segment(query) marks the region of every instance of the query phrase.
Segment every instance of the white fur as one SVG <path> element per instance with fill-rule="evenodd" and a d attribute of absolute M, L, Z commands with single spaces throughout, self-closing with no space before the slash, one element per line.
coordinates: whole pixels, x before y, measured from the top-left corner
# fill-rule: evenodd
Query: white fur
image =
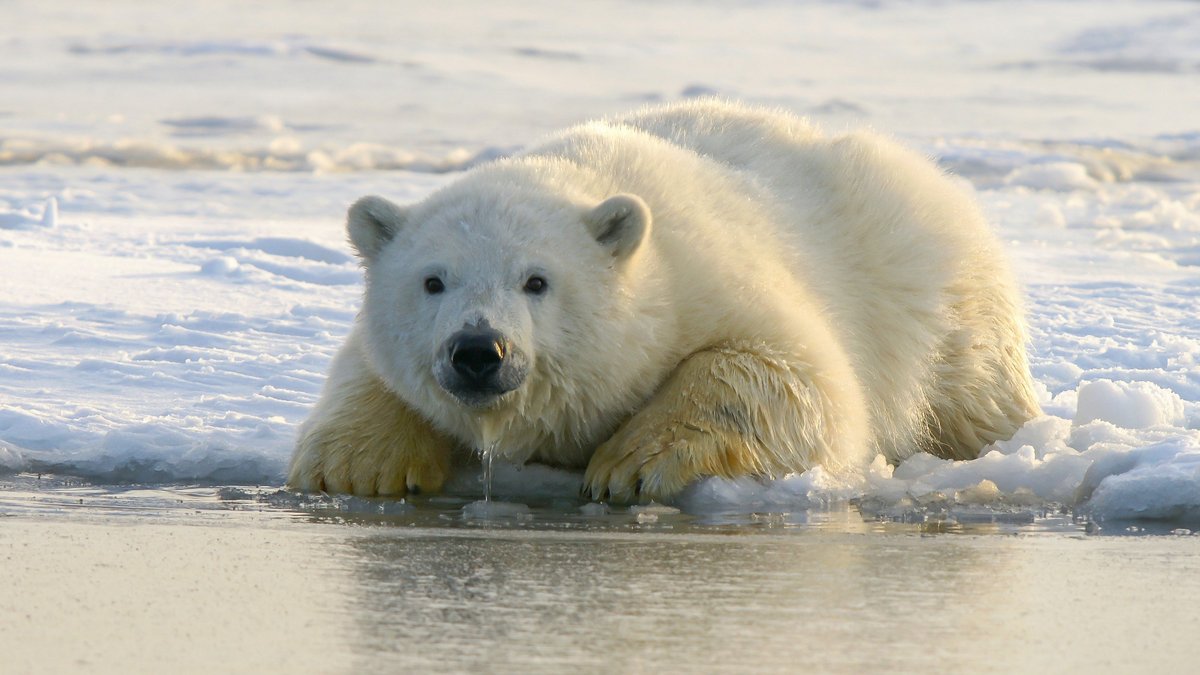
<path fill-rule="evenodd" d="M 642 409 L 690 354 L 748 344 L 740 353 L 760 353 L 784 379 L 763 384 L 764 390 L 806 390 L 822 413 L 805 419 L 765 404 L 760 437 L 773 440 L 778 461 L 750 463 L 768 473 L 806 469 L 818 462 L 835 469 L 860 466 L 879 451 L 895 461 L 923 449 L 949 456 L 973 456 L 985 442 L 1007 436 L 1037 410 L 1025 360 L 1019 302 L 997 242 L 967 195 L 925 159 L 869 132 L 826 138 L 801 119 L 782 113 L 702 100 L 578 126 L 515 158 L 480 167 L 416 205 L 392 212 L 371 200 L 371 213 L 393 217 L 382 244 L 365 235 L 366 297 L 362 315 L 337 370 L 361 350 L 377 380 L 440 431 L 468 448 L 495 442 L 501 455 L 581 467 L 616 430 Z M 506 335 L 531 366 L 525 384 L 485 411 L 464 407 L 439 387 L 433 376 L 442 342 L 465 324 L 484 319 Z M 597 242 L 599 206 L 621 193 L 605 207 L 631 215 L 618 240 Z M 326 419 L 343 395 L 339 386 L 327 387 L 313 419 Z M 546 277 L 550 291 L 537 298 L 521 291 L 532 272 Z M 426 296 L 421 280 L 431 273 L 446 279 L 446 292 Z M 678 396 L 699 406 L 704 397 L 690 394 L 691 379 Z M 761 379 L 753 368 L 740 381 L 752 390 Z M 303 455 L 334 451 L 300 445 L 295 466 Z M 293 484 L 315 484 L 293 469 Z"/>

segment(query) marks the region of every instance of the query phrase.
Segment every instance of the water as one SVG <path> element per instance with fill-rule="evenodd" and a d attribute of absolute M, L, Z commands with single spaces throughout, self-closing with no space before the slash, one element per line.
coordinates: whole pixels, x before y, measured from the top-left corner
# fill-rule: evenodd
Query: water
<path fill-rule="evenodd" d="M 525 504 L 499 501 L 493 501 L 494 461 L 500 440 L 499 435 L 500 421 L 492 416 L 483 416 L 479 419 L 482 440 L 479 451 L 482 465 L 482 477 L 483 499 L 466 504 L 462 510 L 463 518 L 471 520 L 514 519 L 525 520 L 530 518 L 530 509 Z"/>
<path fill-rule="evenodd" d="M 1030 525 L 912 524 L 868 521 L 851 507 L 803 513 L 750 515 L 733 523 L 669 510 L 586 509 L 564 504 L 528 507 L 528 520 L 464 520 L 462 499 L 443 497 L 396 501 L 295 495 L 272 488 L 109 488 L 25 478 L 0 488 L 0 647 L 6 672 L 188 672 L 237 671 L 371 672 L 411 668 L 434 672 L 1080 672 L 1188 672 L 1194 668 L 1194 636 L 1199 634 L 1200 536 L 1092 536 L 1068 519 L 1046 518 Z"/>
<path fill-rule="evenodd" d="M 482 415 L 479 420 L 481 435 L 480 453 L 483 466 L 484 503 L 491 502 L 493 474 L 493 463 L 500 439 L 499 434 L 500 422 L 494 415 Z"/>
<path fill-rule="evenodd" d="M 493 474 L 493 462 L 496 450 L 496 444 L 492 441 L 481 453 L 481 459 L 483 466 L 483 474 L 484 502 L 491 502 Z"/>

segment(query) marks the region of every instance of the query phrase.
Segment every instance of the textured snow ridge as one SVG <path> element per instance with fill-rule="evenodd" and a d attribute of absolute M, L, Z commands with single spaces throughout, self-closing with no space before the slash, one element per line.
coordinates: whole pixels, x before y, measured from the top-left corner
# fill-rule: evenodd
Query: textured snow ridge
<path fill-rule="evenodd" d="M 324 59 L 341 63 L 373 63 L 379 60 L 364 51 L 325 44 L 295 37 L 276 40 L 120 40 L 111 38 L 93 42 L 73 42 L 68 49 L 71 53 L 80 55 L 124 56 L 141 54 L 181 58 L 196 58 L 228 56 L 296 59 L 311 58 Z"/>
<path fill-rule="evenodd" d="M 308 146 L 294 136 L 280 135 L 261 146 L 215 148 L 208 144 L 197 147 L 170 140 L 129 138 L 114 140 L 87 138 L 68 139 L 29 137 L 0 137 L 0 165 L 71 166 L 141 168 L 172 170 L 203 170 L 332 172 L 398 170 L 439 173 L 464 170 L 479 163 L 510 153 L 512 149 L 488 148 L 473 152 L 457 148 L 440 157 L 375 143 L 355 142 L 339 147 L 323 143 L 316 147 Z M 277 119 L 202 117 L 163 120 L 176 137 L 234 135 L 252 132 L 287 132 L 286 126 Z"/>

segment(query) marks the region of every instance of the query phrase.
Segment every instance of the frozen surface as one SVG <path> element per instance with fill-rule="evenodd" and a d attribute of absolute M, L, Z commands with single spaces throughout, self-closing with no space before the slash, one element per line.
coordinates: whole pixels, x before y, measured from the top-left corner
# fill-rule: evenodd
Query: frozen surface
<path fill-rule="evenodd" d="M 980 536 L 1028 532 L 1016 526 L 985 524 L 960 527 L 961 534 L 926 537 L 937 525 L 865 521 L 850 510 L 759 517 L 732 525 L 702 524 L 674 509 L 652 506 L 610 513 L 600 505 L 572 517 L 566 509 L 530 509 L 526 520 L 464 518 L 458 503 L 399 508 L 395 501 L 303 496 L 270 490 L 153 489 L 43 486 L 22 479 L 1 489 L 0 554 L 1 649 L 5 673 L 392 672 L 764 672 L 1178 673 L 1194 671 L 1200 572 L 1200 537 L 1180 531 L 1170 536 Z"/>
<path fill-rule="evenodd" d="M 712 93 L 791 108 L 834 130 L 864 124 L 892 132 L 936 158 L 970 185 L 1007 245 L 1027 294 L 1033 367 L 1047 413 L 970 463 L 918 457 L 894 468 L 878 461 L 859 479 L 838 479 L 819 470 L 769 483 L 710 480 L 691 487 L 677 505 L 692 513 L 794 511 L 857 500 L 864 511 L 884 518 L 1025 519 L 1059 504 L 1099 519 L 1200 519 L 1200 121 L 1200 6 L 1193 2 L 884 2 L 586 4 L 566 15 L 536 1 L 500 12 L 485 4 L 424 5 L 417 11 L 347 1 L 333 15 L 269 3 L 107 3 L 55 10 L 44 3 L 7 2 L 0 54 L 0 457 L 0 468 L 81 476 L 102 484 L 157 483 L 280 484 L 295 428 L 315 399 L 331 357 L 353 322 L 362 286 L 339 225 L 346 205 L 365 192 L 414 201 L 477 162 L 508 152 L 562 125 L 651 102 Z M 542 467 L 499 469 L 498 493 L 514 502 L 573 495 L 579 476 Z M 450 486 L 462 494 L 477 488 L 477 475 L 465 471 Z"/>

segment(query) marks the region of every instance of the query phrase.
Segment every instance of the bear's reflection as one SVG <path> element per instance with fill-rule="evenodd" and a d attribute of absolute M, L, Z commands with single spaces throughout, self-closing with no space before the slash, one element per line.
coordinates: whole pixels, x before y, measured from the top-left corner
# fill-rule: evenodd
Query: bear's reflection
<path fill-rule="evenodd" d="M 993 628 L 976 603 L 1000 603 L 1012 590 L 992 547 L 987 560 L 969 539 L 944 538 L 935 545 L 913 547 L 913 537 L 818 532 L 783 535 L 729 536 L 699 533 L 627 533 L 508 529 L 475 531 L 385 527 L 351 539 L 354 596 L 348 606 L 362 642 L 353 650 L 365 660 L 356 670 L 394 665 L 456 671 L 534 670 L 557 672 L 568 666 L 590 670 L 638 671 L 654 669 L 710 671 L 715 664 L 739 664 L 738 670 L 852 669 L 885 663 L 926 663 L 928 655 L 907 654 L 898 647 L 915 638 L 950 655 L 971 656 L 971 634 Z M 962 602 L 968 588 L 971 608 Z"/>

